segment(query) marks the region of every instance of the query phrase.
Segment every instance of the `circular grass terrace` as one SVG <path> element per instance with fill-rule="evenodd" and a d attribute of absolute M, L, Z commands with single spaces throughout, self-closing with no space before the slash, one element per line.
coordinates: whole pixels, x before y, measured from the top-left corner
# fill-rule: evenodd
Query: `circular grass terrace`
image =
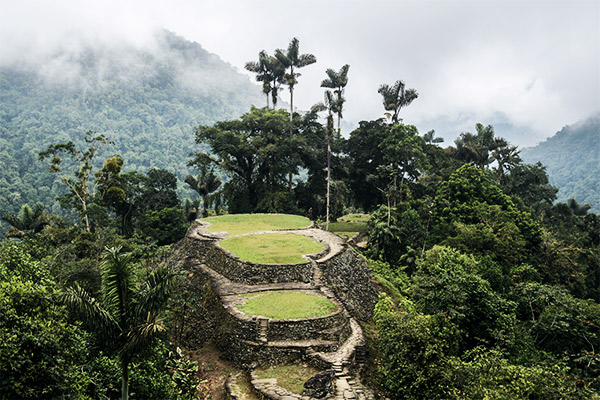
<path fill-rule="evenodd" d="M 336 304 L 326 297 L 321 295 L 294 290 L 277 290 L 273 291 L 256 292 L 239 295 L 237 296 L 242 299 L 243 303 L 236 305 L 237 309 L 247 315 L 252 316 L 260 316 L 273 319 L 301 319 L 323 317 L 332 314 L 339 309 Z"/>
<path fill-rule="evenodd" d="M 226 231 L 229 236 L 261 231 L 289 230 L 306 228 L 310 226 L 311 222 L 308 218 L 296 215 L 282 214 L 231 214 L 204 218 L 201 220 L 211 224 L 205 229 L 212 232 L 221 232 Z"/>
<path fill-rule="evenodd" d="M 324 248 L 324 244 L 320 243 L 309 237 L 302 235 L 290 233 L 265 233 L 267 234 L 246 235 L 233 237 L 220 241 L 219 245 L 233 254 L 242 260 L 258 264 L 299 264 L 307 262 L 303 255 L 320 253 Z"/>

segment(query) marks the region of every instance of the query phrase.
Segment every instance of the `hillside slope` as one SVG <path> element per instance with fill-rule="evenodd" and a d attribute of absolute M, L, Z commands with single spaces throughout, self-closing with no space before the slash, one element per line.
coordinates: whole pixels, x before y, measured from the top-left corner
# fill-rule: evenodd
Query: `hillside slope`
<path fill-rule="evenodd" d="M 181 180 L 188 172 L 187 162 L 191 151 L 195 151 L 193 127 L 239 116 L 253 105 L 263 106 L 260 88 L 217 56 L 206 51 L 198 44 L 190 42 L 167 31 L 159 31 L 151 42 L 142 47 L 125 44 L 90 42 L 66 45 L 42 59 L 16 64 L 0 66 L 0 214 L 17 212 L 22 204 L 41 201 L 56 212 L 60 208 L 53 198 L 65 189 L 37 158 L 38 153 L 49 145 L 70 140 L 81 144 L 85 131 L 92 130 L 106 134 L 116 145 L 104 148 L 97 158 L 98 163 L 113 154 L 119 154 L 125 159 L 125 169 L 143 172 L 153 167 L 163 168 L 177 174 Z"/>
<path fill-rule="evenodd" d="M 528 163 L 542 162 L 547 168 L 551 184 L 559 188 L 558 201 L 566 202 L 570 198 L 574 198 L 580 203 L 588 203 L 593 206 L 592 210 L 596 213 L 600 212 L 600 113 L 583 121 L 565 127 L 550 138 L 534 147 L 522 149 L 521 157 Z"/>

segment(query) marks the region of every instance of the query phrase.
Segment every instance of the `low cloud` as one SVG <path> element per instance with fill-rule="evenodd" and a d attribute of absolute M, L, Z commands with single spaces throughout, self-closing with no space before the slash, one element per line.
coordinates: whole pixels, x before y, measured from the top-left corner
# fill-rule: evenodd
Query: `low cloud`
<path fill-rule="evenodd" d="M 39 60 L 61 51 L 74 53 L 88 38 L 114 46 L 126 44 L 141 48 L 153 46 L 153 34 L 158 27 L 163 27 L 200 44 L 243 72 L 244 62 L 255 59 L 262 48 L 271 53 L 277 48 L 285 48 L 292 37 L 300 38 L 301 52 L 316 54 L 319 63 L 302 69 L 294 101 L 303 110 L 322 99 L 323 90 L 319 86 L 326 68 L 338 69 L 344 64 L 350 64 L 345 117 L 350 124 L 383 116 L 383 108 L 377 90 L 380 84 L 402 79 L 420 92 L 420 97 L 402 113 L 404 119 L 425 131 L 435 127 L 448 141 L 460 126 L 496 122 L 521 128 L 529 136 L 516 144 L 530 143 L 551 135 L 565 125 L 586 117 L 600 108 L 600 3 L 574 0 L 545 2 L 465 1 L 344 1 L 338 0 L 292 3 L 270 0 L 251 3 L 240 0 L 227 0 L 211 3 L 188 0 L 164 1 L 118 0 L 90 1 L 58 0 L 51 2 L 24 0 L 4 5 L 0 21 L 0 64 Z M 203 74 L 191 72 L 190 80 L 195 82 Z"/>

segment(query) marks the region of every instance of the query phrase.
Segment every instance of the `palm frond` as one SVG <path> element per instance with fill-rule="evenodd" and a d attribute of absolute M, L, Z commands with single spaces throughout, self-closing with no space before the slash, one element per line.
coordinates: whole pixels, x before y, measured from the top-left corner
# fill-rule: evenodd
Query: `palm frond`
<path fill-rule="evenodd" d="M 139 299 L 135 308 L 135 319 L 139 320 L 145 316 L 148 312 L 157 312 L 165 306 L 170 296 L 174 280 L 173 274 L 163 267 L 160 267 L 151 273 L 143 284 L 139 294 Z"/>
<path fill-rule="evenodd" d="M 315 56 L 311 54 L 303 54 L 298 57 L 297 67 L 302 67 L 310 65 L 314 63 L 316 63 L 317 60 Z"/>
<path fill-rule="evenodd" d="M 125 343 L 120 350 L 120 356 L 125 359 L 131 360 L 135 355 L 140 353 L 159 334 L 166 331 L 164 320 L 161 313 L 147 313 L 145 320 L 131 329 L 126 335 Z"/>
<path fill-rule="evenodd" d="M 2 219 L 18 230 L 21 231 L 25 228 L 24 227 L 21 220 L 18 216 L 11 214 L 7 214 L 2 216 Z"/>
<path fill-rule="evenodd" d="M 102 281 L 103 305 L 106 310 L 116 319 L 122 323 L 129 311 L 129 305 L 132 289 L 132 273 L 130 265 L 130 261 L 133 256 L 129 253 L 121 254 L 121 247 L 114 247 L 105 249 L 104 259 L 101 265 Z"/>
<path fill-rule="evenodd" d="M 96 332 L 99 332 L 108 337 L 116 337 L 122 329 L 110 313 L 93 297 L 82 288 L 77 285 L 75 287 L 65 289 L 58 297 L 60 302 L 64 304 Z"/>

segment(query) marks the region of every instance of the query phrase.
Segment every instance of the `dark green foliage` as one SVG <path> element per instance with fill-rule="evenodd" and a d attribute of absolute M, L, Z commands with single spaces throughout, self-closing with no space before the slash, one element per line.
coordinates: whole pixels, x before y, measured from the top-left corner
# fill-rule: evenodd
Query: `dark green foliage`
<path fill-rule="evenodd" d="M 548 367 L 537 365 L 515 365 L 503 356 L 502 352 L 494 349 L 490 350 L 481 347 L 468 352 L 460 359 L 451 359 L 451 367 L 456 373 L 452 398 L 461 399 L 495 399 L 499 400 L 520 399 L 582 399 L 592 394 L 590 391 L 577 388 L 568 375 L 568 369 L 560 364 Z"/>
<path fill-rule="evenodd" d="M 542 240 L 540 227 L 530 214 L 517 208 L 510 198 L 495 185 L 488 176 L 472 165 L 466 163 L 454 173 L 448 180 L 441 183 L 436 194 L 433 214 L 434 232 L 438 242 L 450 244 L 462 250 L 481 255 L 488 255 L 498 262 L 508 264 L 517 264 L 531 259 L 535 254 Z"/>
<path fill-rule="evenodd" d="M 202 217 L 208 217 L 208 207 L 209 207 L 213 196 L 209 196 L 221 186 L 222 182 L 217 176 L 209 165 L 210 161 L 210 157 L 202 157 L 200 156 L 196 159 L 200 162 L 196 163 L 201 172 L 196 179 L 190 175 L 186 176 L 185 181 L 188 185 L 202 197 L 203 208 Z"/>
<path fill-rule="evenodd" d="M 78 286 L 66 289 L 59 298 L 84 321 L 105 351 L 118 355 L 120 364 L 122 385 L 122 399 L 127 400 L 129 391 L 129 365 L 142 355 L 144 351 L 153 347 L 153 341 L 159 333 L 165 330 L 162 316 L 170 294 L 172 279 L 171 273 L 163 267 L 148 273 L 144 280 L 137 282 L 134 273 L 131 253 L 121 254 L 121 248 L 106 249 L 101 267 L 102 279 L 101 297 L 99 301 Z"/>
<path fill-rule="evenodd" d="M 6 233 L 6 238 L 15 237 L 20 238 L 40 232 L 50 221 L 50 217 L 44 213 L 44 205 L 38 202 L 33 209 L 27 204 L 24 204 L 21 208 L 19 216 L 8 214 L 2 216 L 2 219 L 7 222 L 12 226 Z"/>
<path fill-rule="evenodd" d="M 164 304 L 165 286 L 159 283 L 165 270 L 150 268 L 150 263 L 157 251 L 156 246 L 136 240 L 128 240 L 116 234 L 115 229 L 99 229 L 95 232 L 84 232 L 57 217 L 44 230 L 17 241 L 0 241 L 0 367 L 0 398 L 72 398 L 117 398 L 121 392 L 121 363 L 115 352 L 123 344 L 120 355 L 131 359 L 129 371 L 130 398 L 145 399 L 149 398 L 176 399 L 178 391 L 181 397 L 191 398 L 195 379 L 192 373 L 187 377 L 188 386 L 181 386 L 181 378 L 175 376 L 179 370 L 190 371 L 190 366 L 172 353 L 162 341 L 152 340 L 142 347 L 144 340 L 136 339 L 142 331 L 151 331 L 148 324 L 154 319 L 157 305 Z M 79 310 L 89 316 L 102 317 L 103 313 L 96 315 L 93 310 L 99 305 L 105 305 L 114 315 L 106 319 L 92 317 L 85 326 L 101 328 L 92 335 L 81 328 L 58 300 L 74 293 L 79 293 L 85 307 Z M 115 292 L 111 288 L 110 281 L 128 282 L 135 290 L 126 292 L 130 318 L 124 318 L 134 325 L 129 334 L 120 335 L 109 329 L 113 321 L 121 321 L 120 306 L 114 307 Z M 119 269 L 99 268 L 102 251 L 107 246 L 124 246 L 131 252 L 126 261 L 120 257 Z M 167 370 L 167 363 L 178 365 L 177 370 Z M 73 287 L 75 283 L 86 288 L 64 289 L 64 285 Z M 123 345 L 125 338 L 129 344 Z"/>
<path fill-rule="evenodd" d="M 369 248 L 367 252 L 370 257 L 388 262 L 394 265 L 400 264 L 404 255 L 408 254 L 410 249 L 422 249 L 425 243 L 427 233 L 426 228 L 423 224 L 423 220 L 416 209 L 409 203 L 403 203 L 400 207 L 391 209 L 385 206 L 381 206 L 376 212 L 372 213 L 371 218 L 368 223 L 369 231 Z"/>
<path fill-rule="evenodd" d="M 514 326 L 516 321 L 514 317 L 515 304 L 504 299 L 494 291 L 488 281 L 481 277 L 478 263 L 471 257 L 463 255 L 453 249 L 441 247 L 435 247 L 426 253 L 413 277 L 412 297 L 418 309 L 426 314 L 442 313 L 448 316 L 449 320 L 459 328 L 463 334 L 462 349 L 475 347 L 480 344 L 495 345 L 514 337 Z"/>
<path fill-rule="evenodd" d="M 99 135 L 95 132 L 90 130 L 85 133 L 84 137 L 85 147 L 80 149 L 76 147 L 72 140 L 66 143 L 50 144 L 47 149 L 39 153 L 39 160 L 42 161 L 50 157 L 49 171 L 55 173 L 61 173 L 63 161 L 61 156 L 64 152 L 75 165 L 71 173 L 62 173 L 59 178 L 68 189 L 67 194 L 63 197 L 61 205 L 66 208 L 72 208 L 78 211 L 88 233 L 91 229 L 87 209 L 90 202 L 91 191 L 90 190 L 90 179 L 94 165 L 94 159 L 102 145 L 109 143 L 105 135 L 101 134 Z M 107 172 L 114 171 L 122 166 L 122 159 L 119 165 L 118 159 L 109 164 Z M 115 194 L 116 199 L 123 196 L 120 194 Z"/>
<path fill-rule="evenodd" d="M 515 196 L 523 201 L 528 206 L 538 209 L 545 204 L 550 204 L 555 200 L 558 189 L 549 184 L 546 169 L 539 161 L 536 165 L 520 164 L 514 167 L 501 186 L 506 193 L 512 196 Z"/>
<path fill-rule="evenodd" d="M 143 187 L 139 203 L 140 210 L 151 211 L 158 211 L 167 208 L 177 207 L 181 205 L 176 192 L 177 188 L 177 178 L 175 174 L 166 170 L 157 168 L 154 168 L 147 172 L 146 176 L 143 181 Z"/>
<path fill-rule="evenodd" d="M 378 331 L 378 348 L 381 358 L 380 381 L 391 398 L 408 399 L 434 398 L 447 399 L 482 398 L 499 399 L 528 398 L 537 399 L 588 398 L 600 388 L 599 376 L 600 360 L 595 344 L 600 340 L 600 308 L 595 301 L 577 299 L 559 287 L 534 283 L 540 277 L 528 265 L 513 269 L 512 282 L 504 280 L 501 285 L 491 285 L 483 276 L 499 279 L 503 274 L 487 260 L 480 261 L 447 247 L 433 247 L 418 263 L 418 268 L 409 281 L 401 273 L 380 263 L 370 263 L 379 279 L 394 296 L 381 298 L 375 310 L 375 320 Z"/>
<path fill-rule="evenodd" d="M 402 124 L 386 125 L 383 119 L 373 121 L 361 121 L 358 129 L 354 130 L 345 144 L 344 148 L 350 159 L 350 186 L 354 193 L 356 205 L 366 209 L 372 209 L 376 203 L 386 203 L 390 206 L 395 206 L 397 202 L 407 198 L 410 192 L 407 184 L 413 184 L 429 167 L 424 139 L 419 136 L 416 127 Z"/>
<path fill-rule="evenodd" d="M 90 382 L 90 377 L 81 369 L 87 357 L 87 342 L 85 333 L 75 326 L 69 323 L 64 309 L 52 300 L 55 290 L 46 284 L 21 278 L 17 272 L 8 278 L 4 277 L 0 283 L 0 360 L 0 397 L 8 399 L 28 399 L 74 397 L 84 398 L 86 387 Z M 0 272 L 5 268 L 1 265 Z"/>
<path fill-rule="evenodd" d="M 148 211 L 141 217 L 140 226 L 140 230 L 145 236 L 149 236 L 153 240 L 160 246 L 174 243 L 183 238 L 188 228 L 187 221 L 183 209 L 176 207 L 172 207 L 156 211 Z"/>
<path fill-rule="evenodd" d="M 398 124 L 401 120 L 398 115 L 402 107 L 405 107 L 411 104 L 418 96 L 418 92 L 414 89 L 406 89 L 405 84 L 402 80 L 398 80 L 391 86 L 382 83 L 377 92 L 382 95 L 384 108 L 389 113 L 386 113 L 386 117 L 390 120 L 392 124 Z"/>
<path fill-rule="evenodd" d="M 198 143 L 208 145 L 213 155 L 208 159 L 229 175 L 230 180 L 223 187 L 222 195 L 226 201 L 229 211 L 233 213 L 248 212 L 297 212 L 293 194 L 287 188 L 287 175 L 291 169 L 297 174 L 300 167 L 306 167 L 309 172 L 308 184 L 316 174 L 313 162 L 315 155 L 309 154 L 320 145 L 320 140 L 315 138 L 321 131 L 315 128 L 315 116 L 310 114 L 302 119 L 296 115 L 293 134 L 289 136 L 288 131 L 290 127 L 289 114 L 283 110 L 258 109 L 254 107 L 238 120 L 219 122 L 212 127 L 202 126 L 196 128 L 196 139 Z M 205 153 L 197 153 L 190 164 L 203 166 L 207 158 Z M 202 181 L 202 173 L 200 179 L 193 178 L 186 181 L 196 186 Z M 210 176 L 210 170 L 207 170 L 205 180 Z"/>
<path fill-rule="evenodd" d="M 387 298 L 382 298 L 378 304 L 375 313 L 375 321 L 377 325 L 379 338 L 379 347 L 383 360 L 383 364 L 380 368 L 381 377 L 388 392 L 395 399 L 446 399 L 450 398 L 453 381 L 453 371 L 449 366 L 449 357 L 457 353 L 459 334 L 455 326 L 450 322 L 448 317 L 442 314 L 426 315 L 407 310 L 400 310 L 394 313 L 391 301 Z"/>
<path fill-rule="evenodd" d="M 503 138 L 495 138 L 494 129 L 491 125 L 485 126 L 480 123 L 476 123 L 476 134 L 468 132 L 463 132 L 455 142 L 456 148 L 456 157 L 460 160 L 471 163 L 478 167 L 483 171 L 485 167 L 494 161 L 493 152 L 500 161 L 498 166 L 500 175 L 502 176 L 504 168 L 512 166 L 516 162 L 521 160 L 515 157 L 506 164 L 504 161 L 508 161 L 501 157 L 502 150 L 507 148 L 508 144 Z"/>

